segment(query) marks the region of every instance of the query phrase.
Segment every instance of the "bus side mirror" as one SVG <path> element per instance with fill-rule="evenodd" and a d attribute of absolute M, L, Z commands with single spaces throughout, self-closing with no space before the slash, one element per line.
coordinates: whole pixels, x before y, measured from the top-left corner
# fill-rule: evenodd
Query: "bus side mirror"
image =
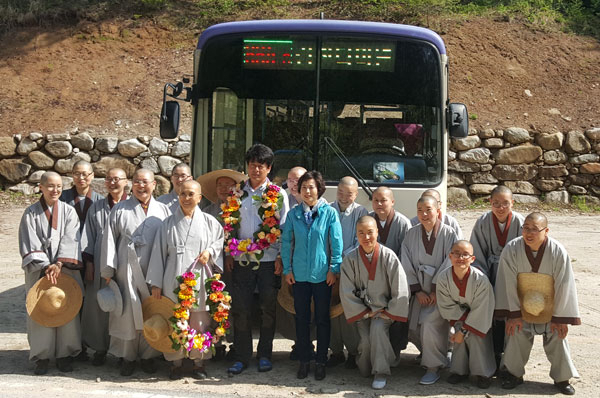
<path fill-rule="evenodd" d="M 176 101 L 166 101 L 163 106 L 160 119 L 160 134 L 161 138 L 166 139 L 173 139 L 177 137 L 179 125 L 180 113 L 180 104 Z"/>
<path fill-rule="evenodd" d="M 448 118 L 448 126 L 451 137 L 458 138 L 463 138 L 468 136 L 469 124 L 468 114 L 466 105 L 459 103 L 449 103 Z"/>

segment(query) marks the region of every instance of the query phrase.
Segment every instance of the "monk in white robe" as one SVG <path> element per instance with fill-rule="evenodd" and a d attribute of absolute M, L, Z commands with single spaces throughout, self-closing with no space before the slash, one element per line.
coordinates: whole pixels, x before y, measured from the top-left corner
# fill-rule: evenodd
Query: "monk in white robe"
<path fill-rule="evenodd" d="M 360 337 L 357 360 L 358 367 L 362 375 L 366 377 L 374 375 L 372 386 L 375 389 L 383 389 L 386 384 L 386 376 L 391 374 L 390 367 L 396 356 L 390 341 L 389 332 L 390 326 L 395 322 L 407 322 L 410 294 L 405 274 L 398 258 L 392 250 L 378 243 L 376 222 L 372 217 L 364 216 L 359 219 L 356 229 L 360 246 L 349 253 L 344 259 L 341 267 L 340 296 L 347 322 L 356 324 Z"/>
<path fill-rule="evenodd" d="M 157 198 L 158 202 L 165 204 L 169 209 L 173 213 L 178 205 L 179 196 L 179 192 L 183 183 L 188 180 L 192 179 L 191 169 L 187 164 L 183 163 L 178 163 L 172 170 L 172 174 L 170 180 L 173 186 L 172 191 Z"/>
<path fill-rule="evenodd" d="M 87 214 L 91 206 L 94 202 L 104 197 L 91 189 L 91 183 L 94 178 L 94 174 L 93 169 L 90 163 L 84 160 L 80 160 L 74 164 L 72 170 L 73 186 L 71 189 L 63 191 L 60 197 L 60 200 L 74 207 L 78 215 L 80 226 L 80 233 L 83 234 L 83 230 L 86 220 Z"/>
<path fill-rule="evenodd" d="M 79 270 L 82 266 L 79 237 L 79 221 L 75 210 L 70 206 L 58 200 L 62 190 L 62 179 L 56 172 L 46 172 L 41 177 L 40 188 L 43 194 L 39 201 L 28 207 L 23 214 L 19 228 L 19 248 L 22 259 L 22 265 L 25 275 L 25 286 L 28 291 L 40 278 L 45 277 L 54 283 L 61 272 L 72 277 L 83 287 Z M 79 314 L 76 317 L 64 325 L 54 328 L 45 327 L 27 317 L 27 335 L 30 348 L 29 359 L 36 362 L 35 374 L 41 375 L 47 372 L 49 361 L 55 359 L 58 369 L 66 373 L 73 370 L 71 365 L 72 359 L 81 352 L 81 335 Z"/>
<path fill-rule="evenodd" d="M 178 286 L 177 277 L 189 271 L 199 272 L 201 276 L 197 279 L 199 307 L 191 311 L 190 326 L 202 334 L 210 327 L 211 319 L 208 306 L 204 304 L 206 299 L 205 282 L 207 278 L 211 277 L 213 272 L 222 272 L 223 264 L 222 253 L 223 249 L 224 233 L 222 226 L 212 217 L 202 212 L 198 206 L 202 197 L 200 184 L 192 180 L 182 184 L 180 191 L 180 205 L 172 216 L 167 218 L 157 233 L 155 238 L 146 280 L 148 284 L 152 286 L 152 295 L 159 300 L 163 294 L 177 304 L 178 298 L 174 292 Z M 164 353 L 165 359 L 172 362 L 170 378 L 176 380 L 182 378 L 182 361 L 185 356 L 184 350 L 182 349 L 174 353 Z M 193 377 L 200 379 L 206 378 L 206 373 L 203 366 L 203 360 L 211 357 L 211 352 L 203 354 L 198 350 L 192 350 L 189 356 L 194 362 Z"/>
<path fill-rule="evenodd" d="M 105 280 L 100 276 L 102 245 L 102 239 L 109 215 L 115 204 L 127 199 L 125 191 L 128 181 L 124 169 L 114 168 L 108 171 L 105 180 L 105 185 L 108 193 L 107 197 L 96 201 L 91 205 L 87 214 L 86 221 L 81 240 L 81 246 L 83 250 L 82 256 L 85 266 L 84 282 L 85 286 L 85 298 L 81 314 L 82 334 L 83 345 L 91 348 L 95 351 L 92 363 L 95 367 L 104 364 L 109 346 L 108 321 L 109 315 L 100 309 L 97 302 L 97 292 L 106 286 Z"/>
<path fill-rule="evenodd" d="M 342 230 L 343 242 L 343 258 L 359 246 L 356 231 L 357 222 L 362 216 L 366 216 L 368 213 L 367 209 L 355 201 L 358 194 L 358 182 L 352 177 L 347 176 L 340 180 L 336 194 L 337 200 L 330 205 L 338 212 Z M 346 368 L 352 368 L 356 367 L 356 358 L 358 346 L 359 335 L 355 324 L 347 322 L 344 314 L 335 318 L 331 319 L 331 331 L 330 348 L 332 352 L 326 366 L 334 366 L 346 361 Z M 348 352 L 348 357 L 346 360 L 343 350 L 345 345 Z"/>
<path fill-rule="evenodd" d="M 146 282 L 146 275 L 155 235 L 162 223 L 170 214 L 168 207 L 152 198 L 152 193 L 156 185 L 153 172 L 145 169 L 138 169 L 134 175 L 132 192 L 133 196 L 129 199 L 119 203 L 112 209 L 103 235 L 101 276 L 108 282 L 114 278 L 121 291 L 123 299 L 123 313 L 119 316 L 112 312 L 109 316 L 109 333 L 111 337 L 109 353 L 123 359 L 121 366 L 121 375 L 126 376 L 133 374 L 136 359 L 140 357 L 142 370 L 148 374 L 156 371 L 152 358 L 160 355 L 146 341 L 143 335 L 142 301 L 150 295 L 150 290 Z"/>
<path fill-rule="evenodd" d="M 436 282 L 436 296 L 438 309 L 442 317 L 447 320 L 454 329 L 451 339 L 453 343 L 453 354 L 450 368 L 451 374 L 448 378 L 449 383 L 456 384 L 465 379 L 470 375 L 476 376 L 476 385 L 481 388 L 488 388 L 491 383 L 491 378 L 497 369 L 494 361 L 491 328 L 495 302 L 493 288 L 484 274 L 478 269 L 470 266 L 474 259 L 472 246 L 467 240 L 459 240 L 454 244 L 450 253 L 452 267 L 447 268 L 439 273 Z"/>
<path fill-rule="evenodd" d="M 432 196 L 438 200 L 439 212 L 439 217 L 442 223 L 448 225 L 456 232 L 458 240 L 463 239 L 463 235 L 462 230 L 457 220 L 452 216 L 446 213 L 442 213 L 442 204 L 440 192 L 435 189 L 428 189 L 423 192 L 421 196 Z M 419 222 L 418 216 L 416 216 L 411 219 L 411 225 L 414 226 L 418 224 Z"/>
<path fill-rule="evenodd" d="M 447 365 L 447 357 L 449 325 L 441 316 L 436 305 L 436 297 L 434 280 L 438 273 L 450 265 L 447 257 L 457 239 L 455 231 L 440 221 L 438 217 L 438 203 L 436 199 L 430 196 L 424 196 L 417 201 L 417 213 L 421 223 L 409 230 L 403 243 L 402 250 L 401 262 L 406 274 L 410 289 L 414 296 L 411 299 L 411 309 L 409 315 L 409 339 L 422 353 L 421 365 L 428 370 L 421 380 L 420 384 L 434 384 L 439 378 L 439 368 Z"/>
<path fill-rule="evenodd" d="M 473 266 L 479 268 L 488 278 L 494 287 L 498 269 L 498 265 L 501 253 L 506 244 L 515 238 L 521 236 L 521 232 L 524 218 L 521 214 L 513 210 L 514 201 L 512 191 L 505 186 L 500 185 L 491 191 L 490 202 L 492 210 L 482 215 L 476 222 L 473 228 L 470 240 L 475 258 Z M 494 350 L 497 366 L 499 366 L 504 348 L 505 322 L 501 319 L 494 319 L 493 324 L 493 336 Z"/>
<path fill-rule="evenodd" d="M 501 255 L 495 287 L 496 301 L 496 316 L 506 317 L 506 342 L 503 361 L 508 373 L 502 383 L 502 388 L 511 389 L 522 382 L 526 364 L 536 335 L 543 335 L 543 346 L 547 357 L 551 364 L 550 375 L 559 391 L 567 395 L 572 395 L 576 392 L 570 382 L 570 378 L 579 376 L 572 361 L 567 340 L 568 325 L 580 325 L 581 321 L 579 313 L 576 289 L 571 261 L 565 248 L 556 240 L 548 236 L 549 231 L 546 217 L 540 213 L 531 213 L 526 217 L 523 227 L 523 236 L 513 240 L 506 245 Z M 532 273 L 552 275 L 554 282 L 554 301 L 551 320 L 544 324 L 529 323 L 523 320 L 521 303 L 518 296 L 517 281 L 518 273 Z"/>

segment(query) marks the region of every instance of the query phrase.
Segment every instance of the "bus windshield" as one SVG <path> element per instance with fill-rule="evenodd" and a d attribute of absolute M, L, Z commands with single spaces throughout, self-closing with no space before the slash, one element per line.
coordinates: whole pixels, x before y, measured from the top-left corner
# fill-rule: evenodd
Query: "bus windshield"
<path fill-rule="evenodd" d="M 425 41 L 385 37 L 315 34 L 246 34 L 217 37 L 207 43 L 200 53 L 197 68 L 196 92 L 199 103 L 197 128 L 204 129 L 205 172 L 223 168 L 244 170 L 244 152 L 253 143 L 263 143 L 272 148 L 276 156 L 272 174 L 276 183 L 284 180 L 290 167 L 298 166 L 321 171 L 327 182 L 335 182 L 349 173 L 340 157 L 341 152 L 369 185 L 435 186 L 442 180 L 443 116 L 442 70 L 440 55 L 435 46 Z"/>

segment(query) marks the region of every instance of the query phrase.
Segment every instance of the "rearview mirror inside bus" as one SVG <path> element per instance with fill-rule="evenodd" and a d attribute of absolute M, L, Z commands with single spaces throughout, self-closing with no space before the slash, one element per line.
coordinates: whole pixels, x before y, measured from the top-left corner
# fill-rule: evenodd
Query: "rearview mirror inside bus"
<path fill-rule="evenodd" d="M 166 139 L 173 139 L 177 137 L 179 125 L 180 113 L 180 107 L 178 101 L 167 101 L 163 107 L 161 114 L 160 121 L 160 134 L 161 138 Z"/>
<path fill-rule="evenodd" d="M 469 128 L 468 121 L 468 114 L 466 105 L 459 103 L 449 103 L 448 121 L 450 136 L 457 138 L 462 138 L 467 137 Z"/>

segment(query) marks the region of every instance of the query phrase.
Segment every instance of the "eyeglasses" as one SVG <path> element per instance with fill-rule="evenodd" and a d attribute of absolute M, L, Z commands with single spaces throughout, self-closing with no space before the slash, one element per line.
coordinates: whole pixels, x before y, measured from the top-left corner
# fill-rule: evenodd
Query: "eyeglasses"
<path fill-rule="evenodd" d="M 469 253 L 466 253 L 452 252 L 449 254 L 451 254 L 455 257 L 461 259 L 467 259 L 472 257 L 473 255 Z"/>
<path fill-rule="evenodd" d="M 538 230 L 537 228 L 527 227 L 523 227 L 522 229 L 523 233 L 539 233 L 543 231 L 545 231 L 546 227 L 542 227 L 544 228 Z"/>
<path fill-rule="evenodd" d="M 94 172 L 90 173 L 78 172 L 74 172 L 73 175 L 74 178 L 81 178 L 85 179 L 92 175 L 93 173 Z"/>
<path fill-rule="evenodd" d="M 185 174 L 172 174 L 172 177 L 179 180 L 186 180 L 192 176 Z"/>
<path fill-rule="evenodd" d="M 156 181 L 152 180 L 150 181 L 144 180 L 133 180 L 133 184 L 136 185 L 142 186 L 149 185 L 154 182 Z"/>
<path fill-rule="evenodd" d="M 125 178 L 114 177 L 112 178 L 106 177 L 105 180 L 105 182 L 112 183 L 118 183 L 120 181 L 127 180 L 126 176 Z"/>
<path fill-rule="evenodd" d="M 511 204 L 511 202 L 492 202 L 492 207 L 497 208 L 509 208 Z"/>

